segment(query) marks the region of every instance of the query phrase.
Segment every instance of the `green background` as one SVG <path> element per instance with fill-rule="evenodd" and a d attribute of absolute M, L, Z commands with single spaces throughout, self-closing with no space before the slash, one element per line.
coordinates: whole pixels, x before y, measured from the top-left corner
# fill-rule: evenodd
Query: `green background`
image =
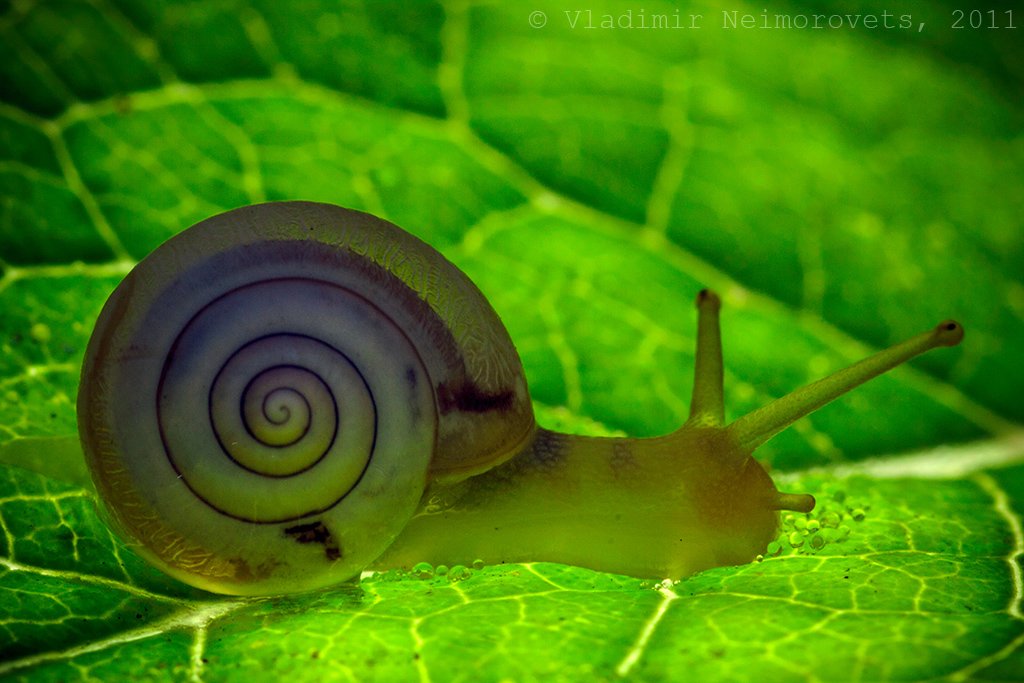
<path fill-rule="evenodd" d="M 701 13 L 700 29 L 585 29 L 586 15 L 673 12 L 664 3 L 426 2 L 3 0 L 0 4 L 0 508 L 0 675 L 35 680 L 295 680 L 866 680 L 1010 681 L 1024 679 L 1022 588 L 1024 489 L 1024 282 L 1023 12 L 992 2 L 1000 28 L 954 29 L 956 4 L 776 3 L 770 11 L 795 16 L 818 12 L 910 14 L 911 29 L 725 29 L 722 11 L 761 15 L 762 6 L 738 2 L 681 4 L 681 24 Z M 285 599 L 238 601 L 192 591 L 149 568 L 100 521 L 81 471 L 74 408 L 80 363 L 93 322 L 106 297 L 133 264 L 170 236 L 203 218 L 235 206 L 276 199 L 320 200 L 371 211 L 431 242 L 471 276 L 494 304 L 522 355 L 541 424 L 584 433 L 647 436 L 667 432 L 685 419 L 692 375 L 695 293 L 705 285 L 721 292 L 729 419 L 858 358 L 953 316 L 968 330 L 963 346 L 934 352 L 795 424 L 757 454 L 789 490 L 808 490 L 820 500 L 815 513 L 786 518 L 777 547 L 760 563 L 708 571 L 672 586 L 550 564 L 476 568 L 456 575 L 386 573 L 334 591 Z"/>

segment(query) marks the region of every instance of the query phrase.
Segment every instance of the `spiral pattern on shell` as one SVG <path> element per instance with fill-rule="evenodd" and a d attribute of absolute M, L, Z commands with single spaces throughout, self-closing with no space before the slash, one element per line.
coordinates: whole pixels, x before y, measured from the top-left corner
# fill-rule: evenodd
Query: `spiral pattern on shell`
<path fill-rule="evenodd" d="M 161 245 L 126 277 L 104 306 L 87 350 L 79 396 L 79 426 L 87 461 L 112 522 L 156 565 L 182 580 L 220 593 L 251 594 L 295 592 L 333 584 L 357 574 L 384 550 L 413 514 L 431 472 L 464 472 L 479 468 L 490 458 L 507 458 L 534 426 L 519 359 L 492 309 L 468 278 L 427 245 L 390 224 L 368 215 L 323 204 L 285 202 L 245 207 L 203 221 Z M 483 357 L 460 340 L 490 339 Z"/>
<path fill-rule="evenodd" d="M 386 381 L 379 370 L 369 370 L 370 380 L 359 367 L 389 362 L 389 358 L 363 355 L 356 361 L 340 346 L 351 346 L 353 333 L 333 326 L 328 312 L 349 310 L 351 318 L 374 316 L 372 308 L 351 299 L 352 293 L 322 281 L 277 279 L 249 284 L 223 295 L 193 316 L 176 339 L 162 371 L 157 396 L 157 413 L 163 450 L 180 478 L 202 502 L 223 514 L 253 523 L 288 522 L 331 509 L 355 486 L 373 457 L 376 444 L 378 409 L 371 382 Z M 254 327 L 254 320 L 279 320 L 272 333 Z"/>

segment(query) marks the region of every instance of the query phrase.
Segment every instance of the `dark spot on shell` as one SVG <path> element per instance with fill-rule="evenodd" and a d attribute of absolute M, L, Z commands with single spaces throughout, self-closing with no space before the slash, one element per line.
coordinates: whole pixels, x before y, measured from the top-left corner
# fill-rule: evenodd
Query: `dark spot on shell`
<path fill-rule="evenodd" d="M 416 392 L 419 381 L 418 374 L 413 366 L 408 366 L 405 370 L 404 376 L 409 392 L 409 399 L 408 403 L 413 409 L 412 417 L 414 422 L 419 422 L 422 417 L 418 399 L 416 401 Z"/>
<path fill-rule="evenodd" d="M 342 552 L 332 535 L 323 522 L 318 520 L 314 522 L 292 526 L 284 529 L 284 534 L 299 543 L 304 544 L 314 543 L 323 545 L 325 556 L 330 562 L 342 558 Z"/>
<path fill-rule="evenodd" d="M 437 394 L 439 407 L 442 413 L 448 413 L 455 409 L 462 412 L 479 413 L 494 411 L 508 411 L 512 406 L 515 394 L 511 390 L 498 393 L 486 393 L 473 383 L 465 383 L 458 387 L 453 388 L 444 383 L 437 387 Z"/>
<path fill-rule="evenodd" d="M 248 562 L 241 558 L 233 558 L 227 561 L 234 569 L 234 575 L 237 580 L 245 582 L 254 580 L 253 573 L 250 568 Z"/>

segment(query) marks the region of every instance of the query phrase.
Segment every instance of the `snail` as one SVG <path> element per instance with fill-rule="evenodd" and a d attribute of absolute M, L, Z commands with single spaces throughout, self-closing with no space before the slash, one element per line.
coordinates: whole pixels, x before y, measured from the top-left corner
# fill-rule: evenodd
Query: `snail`
<path fill-rule="evenodd" d="M 209 591 L 242 596 L 310 591 L 349 580 L 365 570 L 432 563 L 554 561 L 639 577 L 678 579 L 707 568 L 749 562 L 775 538 L 780 510 L 811 511 L 813 496 L 780 492 L 751 453 L 783 428 L 856 386 L 931 348 L 959 344 L 963 328 L 950 320 L 725 425 L 718 296 L 706 289 L 697 296 L 696 369 L 689 420 L 670 435 L 639 439 L 572 436 L 544 429 L 535 422 L 522 364 L 496 313 L 473 283 L 437 251 L 394 225 L 371 215 L 326 204 L 295 201 L 246 206 L 209 218 L 168 240 L 129 272 L 104 305 L 86 350 L 78 401 L 79 431 L 89 469 L 109 521 L 144 557 L 173 577 Z"/>

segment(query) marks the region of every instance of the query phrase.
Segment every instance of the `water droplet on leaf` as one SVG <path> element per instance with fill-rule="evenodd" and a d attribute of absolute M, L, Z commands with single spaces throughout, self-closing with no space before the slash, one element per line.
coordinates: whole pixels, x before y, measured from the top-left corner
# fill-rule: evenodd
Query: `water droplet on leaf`
<path fill-rule="evenodd" d="M 462 581 L 471 577 L 472 575 L 472 571 L 464 565 L 459 564 L 451 567 L 447 574 L 449 582 L 455 582 Z"/>
<path fill-rule="evenodd" d="M 421 562 L 413 566 L 410 573 L 414 578 L 427 579 L 434 577 L 434 570 L 432 566 L 429 562 Z"/>
<path fill-rule="evenodd" d="M 822 516 L 821 521 L 822 526 L 829 528 L 838 528 L 841 520 L 839 514 L 832 512 L 828 512 Z"/>

